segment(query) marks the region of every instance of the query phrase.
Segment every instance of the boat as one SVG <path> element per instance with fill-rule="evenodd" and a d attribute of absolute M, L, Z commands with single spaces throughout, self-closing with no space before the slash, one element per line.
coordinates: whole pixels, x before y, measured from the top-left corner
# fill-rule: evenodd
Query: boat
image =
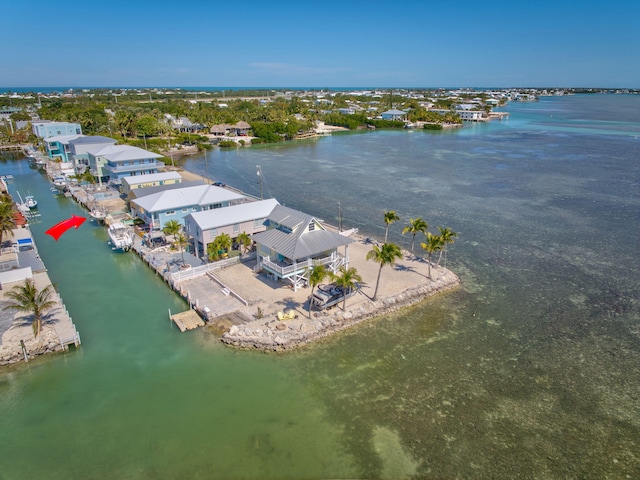
<path fill-rule="evenodd" d="M 313 294 L 311 300 L 313 305 L 320 310 L 324 310 L 333 306 L 354 295 L 358 292 L 358 287 L 346 289 L 335 284 L 329 284 L 327 285 L 320 285 Z"/>
<path fill-rule="evenodd" d="M 37 208 L 38 203 L 32 195 L 26 195 L 25 198 L 24 202 L 25 206 L 32 210 L 36 208 Z"/>
<path fill-rule="evenodd" d="M 67 187 L 68 186 L 66 177 L 61 175 L 58 175 L 53 178 L 53 185 L 56 189 L 60 191 L 64 191 Z"/>
<path fill-rule="evenodd" d="M 94 219 L 99 222 L 103 222 L 106 217 L 106 213 L 104 210 L 97 207 L 95 207 L 90 210 L 89 215 Z"/>
<path fill-rule="evenodd" d="M 131 233 L 123 223 L 119 222 L 115 222 L 109 226 L 108 230 L 108 234 L 110 238 L 110 243 L 112 247 L 112 250 L 119 251 L 128 251 L 132 247 L 133 243 L 133 237 Z"/>

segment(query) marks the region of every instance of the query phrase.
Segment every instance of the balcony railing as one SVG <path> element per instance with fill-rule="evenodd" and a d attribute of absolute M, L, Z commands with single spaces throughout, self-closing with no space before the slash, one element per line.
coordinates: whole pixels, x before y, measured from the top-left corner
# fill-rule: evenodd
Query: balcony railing
<path fill-rule="evenodd" d="M 158 168 L 159 164 L 158 162 L 149 162 L 145 163 L 122 165 L 115 165 L 105 164 L 102 168 L 106 170 L 113 173 L 118 173 L 138 171 Z"/>
<path fill-rule="evenodd" d="M 272 261 L 269 257 L 262 257 L 262 266 L 277 274 L 282 278 L 286 277 L 317 265 L 331 265 L 334 269 L 345 263 L 345 258 L 336 252 L 335 251 L 332 255 L 324 258 L 310 259 L 300 262 L 295 262 L 292 264 L 286 264 Z"/>

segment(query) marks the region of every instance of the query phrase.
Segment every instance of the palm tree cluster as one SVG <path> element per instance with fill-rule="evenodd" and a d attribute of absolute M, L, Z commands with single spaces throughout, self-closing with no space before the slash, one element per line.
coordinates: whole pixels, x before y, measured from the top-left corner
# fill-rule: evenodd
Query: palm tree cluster
<path fill-rule="evenodd" d="M 231 249 L 233 242 L 230 236 L 226 233 L 222 233 L 216 237 L 213 242 L 212 242 L 207 245 L 207 254 L 210 260 L 217 260 Z"/>
<path fill-rule="evenodd" d="M 408 223 L 402 230 L 403 235 L 408 234 L 412 234 L 411 248 L 411 252 L 414 253 L 416 235 L 422 233 L 425 237 L 425 241 L 420 243 L 421 248 L 427 253 L 429 264 L 429 277 L 432 277 L 430 272 L 432 255 L 436 252 L 440 252 L 438 259 L 438 266 L 444 254 L 444 263 L 446 267 L 446 248 L 448 243 L 454 243 L 457 233 L 448 227 L 438 227 L 439 234 L 433 234 L 428 231 L 429 226 L 427 222 L 419 216 L 415 218 L 410 218 Z M 385 235 L 385 244 L 378 250 L 382 250 L 387 244 L 389 226 L 393 223 L 401 219 L 395 211 L 384 211 Z M 375 252 L 375 247 L 366 258 L 376 260 L 380 254 Z M 401 255 L 395 258 L 401 258 Z M 387 264 L 393 265 L 391 262 Z"/>

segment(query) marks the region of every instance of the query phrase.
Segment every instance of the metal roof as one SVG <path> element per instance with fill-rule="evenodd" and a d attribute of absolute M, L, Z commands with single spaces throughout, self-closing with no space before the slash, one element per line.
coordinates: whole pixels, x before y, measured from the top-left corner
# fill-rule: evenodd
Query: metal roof
<path fill-rule="evenodd" d="M 245 198 L 244 196 L 220 187 L 209 185 L 198 185 L 189 187 L 164 190 L 160 192 L 144 196 L 131 201 L 131 203 L 135 204 L 149 212 L 158 212 L 193 206 L 202 206 L 242 199 Z"/>
<path fill-rule="evenodd" d="M 128 177 L 123 177 L 123 182 L 124 182 L 130 185 L 134 185 L 164 180 L 173 180 L 182 179 L 181 175 L 177 172 L 173 172 L 163 172 L 152 174 L 139 175 Z"/>
<path fill-rule="evenodd" d="M 155 158 L 160 158 L 163 156 L 137 147 L 126 145 L 111 145 L 92 153 L 95 156 L 101 156 L 112 162 L 128 161 Z"/>
<path fill-rule="evenodd" d="M 272 198 L 264 200 L 246 203 L 232 206 L 193 213 L 187 216 L 192 218 L 193 222 L 203 231 L 230 225 L 268 217 L 274 208 L 279 204 L 276 199 Z"/>
<path fill-rule="evenodd" d="M 327 231 L 313 216 L 278 204 L 267 218 L 272 222 L 290 229 L 290 233 L 276 227 L 252 236 L 256 242 L 292 260 L 299 260 L 309 258 L 324 252 L 333 250 L 341 246 L 351 244 L 354 240 L 334 232 Z M 318 227 L 308 232 L 308 226 L 313 222 Z"/>

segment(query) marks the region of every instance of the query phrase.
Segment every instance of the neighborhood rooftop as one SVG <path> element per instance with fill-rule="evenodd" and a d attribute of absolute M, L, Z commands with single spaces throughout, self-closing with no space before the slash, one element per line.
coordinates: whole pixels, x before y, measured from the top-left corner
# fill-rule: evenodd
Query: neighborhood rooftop
<path fill-rule="evenodd" d="M 205 205 L 245 199 L 243 195 L 230 191 L 224 188 L 210 185 L 198 185 L 190 187 L 172 189 L 159 192 L 132 200 L 132 202 L 149 212 L 153 212 L 170 209 L 181 208 L 196 205 Z"/>
<path fill-rule="evenodd" d="M 279 203 L 275 198 L 235 205 L 223 208 L 203 211 L 192 213 L 191 217 L 202 231 L 232 224 L 241 223 L 258 218 L 266 218 Z"/>

